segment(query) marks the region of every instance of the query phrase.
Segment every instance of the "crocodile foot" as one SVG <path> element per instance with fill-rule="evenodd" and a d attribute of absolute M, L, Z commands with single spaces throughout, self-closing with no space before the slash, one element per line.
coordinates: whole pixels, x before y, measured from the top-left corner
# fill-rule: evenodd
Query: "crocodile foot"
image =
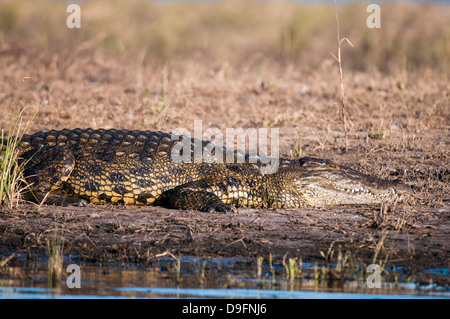
<path fill-rule="evenodd" d="M 169 191 L 167 195 L 168 199 L 167 203 L 169 207 L 177 209 L 186 210 L 194 210 L 206 212 L 219 212 L 223 213 L 232 212 L 236 212 L 236 209 L 233 205 L 225 203 L 216 195 L 203 189 L 196 188 L 187 186 L 182 186 Z"/>

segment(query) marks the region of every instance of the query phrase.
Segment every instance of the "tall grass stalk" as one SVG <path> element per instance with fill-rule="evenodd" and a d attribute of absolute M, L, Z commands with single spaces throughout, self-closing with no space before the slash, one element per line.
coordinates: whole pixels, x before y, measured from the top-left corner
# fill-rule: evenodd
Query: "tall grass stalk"
<path fill-rule="evenodd" d="M 22 165 L 18 165 L 18 146 L 23 136 L 28 130 L 32 121 L 43 104 L 42 102 L 22 130 L 23 122 L 23 110 L 19 111 L 17 118 L 16 117 L 17 108 L 22 89 L 23 83 L 28 78 L 24 78 L 19 93 L 15 99 L 13 105 L 13 109 L 10 121 L 8 133 L 5 135 L 3 128 L 1 132 L 1 144 L 0 167 L 0 205 L 5 208 L 12 210 L 16 207 L 20 199 L 20 194 L 28 187 L 22 175 L 24 162 Z"/>
<path fill-rule="evenodd" d="M 289 280 L 292 283 L 299 274 L 301 273 L 298 265 L 295 258 L 289 258 L 288 262 L 289 263 L 285 265 L 286 275 L 286 276 Z"/>
<path fill-rule="evenodd" d="M 163 75 L 161 92 L 159 101 L 158 114 L 157 129 L 160 130 L 164 129 L 165 122 L 167 118 L 167 114 L 166 114 L 168 110 L 173 103 L 174 98 L 168 94 L 168 70 L 167 66 L 165 66 L 163 71 Z"/>
<path fill-rule="evenodd" d="M 64 238 L 62 234 L 60 235 L 55 234 L 51 239 L 47 238 L 46 243 L 48 262 L 48 284 L 49 288 L 53 288 L 57 287 L 60 281 L 63 268 L 63 263 L 64 257 L 63 253 L 64 245 Z"/>
<path fill-rule="evenodd" d="M 376 245 L 374 252 L 374 254 L 372 264 L 376 264 L 378 256 L 382 249 L 383 249 L 385 240 L 387 236 L 387 232 L 383 232 L 381 239 L 380 239 Z M 380 265 L 380 270 L 381 272 L 385 271 L 385 270 L 389 256 L 389 250 L 386 254 L 384 262 L 381 262 Z"/>
<path fill-rule="evenodd" d="M 336 0 L 334 0 L 335 15 L 337 28 L 338 53 L 337 58 L 333 53 L 332 55 L 338 63 L 339 68 L 340 80 L 340 89 L 341 93 L 340 106 L 340 112 L 339 110 L 341 120 L 343 125 L 344 135 L 344 145 L 345 151 L 348 151 L 348 129 L 346 116 L 345 93 L 343 75 L 341 55 L 341 47 L 343 42 L 346 41 L 352 48 L 353 45 L 348 38 L 340 39 L 340 30 L 338 14 Z"/>
<path fill-rule="evenodd" d="M 198 281 L 201 288 L 203 286 L 205 281 L 206 281 L 206 270 L 207 262 L 206 260 L 202 260 L 199 258 L 197 258 L 195 262 L 195 266 L 197 274 Z M 180 265 L 178 264 L 181 260 L 181 258 L 180 256 L 177 260 L 178 274 L 178 280 L 179 284 L 181 282 L 179 276 L 180 269 Z"/>
<path fill-rule="evenodd" d="M 275 275 L 275 268 L 273 266 L 272 256 L 270 252 L 269 254 L 269 267 L 271 274 L 272 283 L 272 287 L 275 287 L 276 282 Z"/>
<path fill-rule="evenodd" d="M 259 256 L 257 259 L 257 280 L 259 284 L 261 282 L 262 268 L 263 260 L 264 260 L 262 256 Z"/>

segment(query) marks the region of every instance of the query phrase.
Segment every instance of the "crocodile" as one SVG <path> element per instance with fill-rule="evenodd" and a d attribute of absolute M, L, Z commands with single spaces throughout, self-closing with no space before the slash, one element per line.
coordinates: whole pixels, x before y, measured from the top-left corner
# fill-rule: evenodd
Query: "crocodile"
<path fill-rule="evenodd" d="M 411 194 L 411 187 L 397 180 L 386 180 L 370 176 L 328 160 L 306 157 L 296 159 L 280 158 L 276 172 L 264 173 L 261 169 L 264 164 L 264 158 L 235 151 L 230 151 L 223 147 L 216 147 L 210 142 L 158 131 L 102 129 L 64 129 L 40 132 L 16 138 L 18 158 L 33 199 L 61 205 L 69 203 L 74 204 L 90 203 L 97 204 L 158 205 L 181 210 L 214 211 L 222 212 L 235 211 L 237 207 L 263 207 L 286 208 L 321 207 L 341 205 L 378 204 L 391 199 L 400 200 Z M 195 145 L 200 145 L 202 150 L 214 148 L 215 152 L 223 152 L 224 156 L 231 153 L 235 161 L 230 162 L 200 161 L 195 159 Z M 188 161 L 175 161 L 172 156 L 177 148 L 183 150 L 180 145 L 188 146 Z M 8 140 L 2 140 L 4 147 Z"/>

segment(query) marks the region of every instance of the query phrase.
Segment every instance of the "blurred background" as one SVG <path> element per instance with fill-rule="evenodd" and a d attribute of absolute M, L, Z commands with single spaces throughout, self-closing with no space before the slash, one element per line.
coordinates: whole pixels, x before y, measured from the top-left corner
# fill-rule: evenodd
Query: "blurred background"
<path fill-rule="evenodd" d="M 93 54 L 131 59 L 144 65 L 184 59 L 195 59 L 205 64 L 220 61 L 244 65 L 248 68 L 256 68 L 267 59 L 276 63 L 296 62 L 298 67 L 318 68 L 336 49 L 336 25 L 332 1 L 147 1 L 143 0 L 83 1 L 75 2 L 81 7 L 81 29 L 70 29 L 66 27 L 66 20 L 70 13 L 65 13 L 70 1 L 18 1 L 1 1 L 0 14 L 1 55 L 19 56 L 32 53 L 37 59 L 46 56 L 46 63 L 51 64 L 57 53 L 59 66 L 70 64 L 68 60 L 79 59 Z M 353 49 L 346 51 L 342 58 L 347 68 L 363 71 L 393 72 L 406 70 L 437 69 L 441 76 L 449 76 L 450 42 L 450 15 L 448 2 L 381 1 L 381 29 L 369 29 L 366 25 L 368 1 L 338 1 L 342 37 L 348 37 L 354 45 Z"/>

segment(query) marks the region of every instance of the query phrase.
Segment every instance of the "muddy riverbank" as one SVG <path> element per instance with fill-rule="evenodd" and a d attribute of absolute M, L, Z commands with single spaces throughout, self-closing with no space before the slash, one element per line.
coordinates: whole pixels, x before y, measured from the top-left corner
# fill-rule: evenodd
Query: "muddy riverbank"
<path fill-rule="evenodd" d="M 55 237 L 63 243 L 64 254 L 86 261 L 144 262 L 167 251 L 176 256 L 228 257 L 255 258 L 259 256 L 268 257 L 270 253 L 274 259 L 291 258 L 300 258 L 305 262 L 334 262 L 339 251 L 351 253 L 352 257 L 365 263 L 372 263 L 378 244 L 380 248 L 376 261 L 401 266 L 434 268 L 449 267 L 449 251 L 448 235 L 450 231 L 450 215 L 447 207 L 434 211 L 411 212 L 407 206 L 398 204 L 394 212 L 369 207 L 338 208 L 325 211 L 319 210 L 281 210 L 240 208 L 236 213 L 207 213 L 180 211 L 156 207 L 95 206 L 75 207 L 36 206 L 30 204 L 13 213 L 0 212 L 0 254 L 5 255 L 13 254 L 46 254 L 47 239 Z"/>

